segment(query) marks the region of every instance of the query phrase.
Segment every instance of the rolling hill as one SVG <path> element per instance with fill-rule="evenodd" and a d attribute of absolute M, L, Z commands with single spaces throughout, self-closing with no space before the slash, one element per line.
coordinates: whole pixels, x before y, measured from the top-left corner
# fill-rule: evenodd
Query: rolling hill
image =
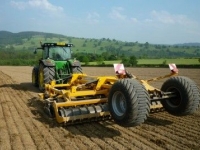
<path fill-rule="evenodd" d="M 100 39 L 90 39 L 84 38 L 70 37 L 58 34 L 50 33 L 39 32 L 29 31 L 24 32 L 14 33 L 7 31 L 0 31 L 0 51 L 5 50 L 31 50 L 39 46 L 39 41 L 46 42 L 68 42 L 74 44 L 73 51 L 75 53 L 99 54 L 103 54 L 107 53 L 112 54 L 116 56 L 129 56 L 133 55 L 139 58 L 183 58 L 200 57 L 200 43 L 188 43 L 172 45 L 161 45 L 151 44 L 147 42 L 146 43 L 130 42 L 126 42 L 118 41 L 114 39 L 108 39 L 104 38 Z"/>

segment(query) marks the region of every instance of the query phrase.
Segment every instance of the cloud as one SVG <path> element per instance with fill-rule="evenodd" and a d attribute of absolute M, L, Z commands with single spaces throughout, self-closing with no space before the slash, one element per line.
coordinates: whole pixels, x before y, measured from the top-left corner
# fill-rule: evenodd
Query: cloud
<path fill-rule="evenodd" d="M 31 7 L 33 7 L 43 9 L 50 11 L 55 12 L 63 11 L 63 8 L 59 6 L 56 6 L 52 4 L 49 2 L 47 1 L 49 0 L 29 0 L 28 3 Z"/>
<path fill-rule="evenodd" d="M 138 23 L 139 22 L 137 18 L 130 18 L 131 22 L 136 23 Z"/>
<path fill-rule="evenodd" d="M 154 21 L 156 21 L 160 22 L 164 24 L 188 24 L 192 23 L 193 22 L 186 17 L 188 16 L 177 14 L 179 15 L 171 14 L 170 13 L 166 11 L 162 11 L 158 12 L 154 10 L 151 12 L 151 16 Z"/>
<path fill-rule="evenodd" d="M 110 13 L 109 12 L 109 17 L 116 20 L 125 20 L 126 19 L 126 15 L 124 15 L 121 13 L 124 9 L 121 7 L 115 7 L 113 8 L 112 9 Z"/>
<path fill-rule="evenodd" d="M 24 2 L 20 2 L 12 1 L 10 2 L 11 6 L 12 6 L 16 8 L 21 10 L 26 8 L 27 6 L 28 5 Z"/>
<path fill-rule="evenodd" d="M 10 4 L 14 7 L 18 8 L 19 9 L 34 8 L 45 10 L 49 12 L 62 12 L 63 10 L 63 8 L 59 6 L 56 6 L 52 4 L 47 0 L 28 0 L 27 2 L 21 1 L 19 2 L 15 1 L 11 1 Z"/>
<path fill-rule="evenodd" d="M 150 23 L 154 21 L 151 19 L 146 19 L 145 18 L 144 23 Z"/>
<path fill-rule="evenodd" d="M 98 13 L 94 12 L 92 13 L 88 13 L 87 17 L 87 21 L 91 24 L 95 24 L 99 22 L 100 15 Z"/>

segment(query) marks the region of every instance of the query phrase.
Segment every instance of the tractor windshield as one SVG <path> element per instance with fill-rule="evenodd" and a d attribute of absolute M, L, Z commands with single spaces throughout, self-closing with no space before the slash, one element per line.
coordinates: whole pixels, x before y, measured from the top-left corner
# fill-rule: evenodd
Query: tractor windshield
<path fill-rule="evenodd" d="M 54 47 L 49 47 L 49 58 L 53 59 L 54 60 L 62 60 L 60 61 L 65 60 L 72 58 L 71 57 L 71 51 L 70 47 L 64 47 L 56 46 Z"/>

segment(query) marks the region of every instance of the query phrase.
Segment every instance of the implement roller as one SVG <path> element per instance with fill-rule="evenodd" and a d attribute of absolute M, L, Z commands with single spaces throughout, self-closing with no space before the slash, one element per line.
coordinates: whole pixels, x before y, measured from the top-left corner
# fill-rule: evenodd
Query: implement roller
<path fill-rule="evenodd" d="M 171 72 L 167 75 L 154 78 L 147 80 L 143 80 L 139 79 L 125 70 L 123 64 L 114 64 L 114 69 L 117 76 L 89 76 L 85 74 L 72 74 L 67 83 L 57 84 L 55 80 L 51 81 L 50 84 L 45 84 L 45 92 L 39 94 L 40 98 L 44 100 L 45 106 L 44 108 L 50 117 L 56 118 L 57 122 L 67 125 L 93 121 L 112 119 L 118 124 L 122 126 L 135 126 L 144 122 L 147 118 L 150 112 L 156 112 L 164 109 L 165 110 L 174 115 L 182 116 L 194 113 L 198 108 L 200 104 L 200 90 L 194 81 L 186 77 L 178 76 L 178 70 L 175 64 L 169 64 Z M 168 78 L 163 84 L 160 90 L 148 84 L 151 82 L 158 80 Z"/>

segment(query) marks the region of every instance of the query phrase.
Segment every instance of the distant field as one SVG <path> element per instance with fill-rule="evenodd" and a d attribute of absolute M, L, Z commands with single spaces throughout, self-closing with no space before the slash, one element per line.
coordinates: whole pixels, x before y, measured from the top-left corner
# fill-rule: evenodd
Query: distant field
<path fill-rule="evenodd" d="M 200 61 L 199 63 L 198 59 L 192 58 L 194 59 L 188 59 L 180 58 L 178 59 L 138 59 L 138 65 L 149 64 L 156 65 L 163 64 L 164 61 L 166 61 L 166 64 L 173 63 L 181 65 L 195 65 L 200 64 Z M 115 61 L 105 61 L 103 62 L 107 65 L 117 63 L 121 63 L 121 60 L 117 60 Z M 90 62 L 89 65 L 97 65 L 97 62 Z"/>
<path fill-rule="evenodd" d="M 138 64 L 163 64 L 164 61 L 166 61 L 166 64 L 173 63 L 183 65 L 191 65 L 200 64 L 200 61 L 199 63 L 198 59 L 193 59 L 195 58 L 191 59 L 188 59 L 181 58 L 177 59 L 138 59 Z"/>

